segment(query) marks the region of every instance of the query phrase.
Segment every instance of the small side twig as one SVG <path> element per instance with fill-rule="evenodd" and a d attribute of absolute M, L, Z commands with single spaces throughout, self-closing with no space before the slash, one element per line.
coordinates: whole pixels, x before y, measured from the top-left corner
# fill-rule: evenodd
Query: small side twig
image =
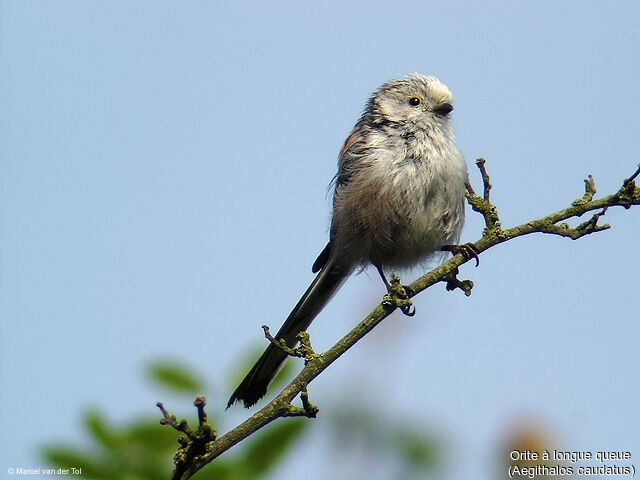
<path fill-rule="evenodd" d="M 283 351 L 289 355 L 293 357 L 301 357 L 303 356 L 300 352 L 293 348 L 287 346 L 284 339 L 277 340 L 271 335 L 269 327 L 266 325 L 261 325 L 264 332 L 265 337 L 275 346 Z"/>
<path fill-rule="evenodd" d="M 466 296 L 470 296 L 474 285 L 473 281 L 469 280 L 462 280 L 462 281 L 457 278 L 457 273 L 458 275 L 460 269 L 456 268 L 442 281 L 446 281 L 446 291 L 453 291 L 456 289 L 461 289 Z"/>
<path fill-rule="evenodd" d="M 198 395 L 195 400 L 193 405 L 197 407 L 199 424 L 198 429 L 195 431 L 189 427 L 187 421 L 183 419 L 178 422 L 175 416 L 168 413 L 161 402 L 157 402 L 156 405 L 160 410 L 163 416 L 159 423 L 163 425 L 168 425 L 185 434 L 178 438 L 179 448 L 173 459 L 176 466 L 171 479 L 179 479 L 198 459 L 203 457 L 206 453 L 210 452 L 217 435 L 216 431 L 207 421 L 207 417 L 204 409 L 206 402 L 204 395 Z"/>
<path fill-rule="evenodd" d="M 196 406 L 198 413 L 198 418 L 200 427 L 207 421 L 207 417 L 206 413 L 204 409 L 206 402 L 204 395 L 198 395 L 194 402 L 194 406 Z"/>
<path fill-rule="evenodd" d="M 479 169 L 480 170 L 483 182 L 483 198 L 486 202 L 490 202 L 490 191 L 492 187 L 490 182 L 490 178 L 485 166 L 486 161 L 483 157 L 476 160 L 476 164 Z"/>
<path fill-rule="evenodd" d="M 492 187 L 490 182 L 490 178 L 485 166 L 486 161 L 482 158 L 476 159 L 476 164 L 481 174 L 483 182 L 483 197 L 478 196 L 473 189 L 468 181 L 465 183 L 467 191 L 466 197 L 473 210 L 482 214 L 484 218 L 486 227 L 483 233 L 483 236 L 491 235 L 497 237 L 501 237 L 502 233 L 499 217 L 496 206 L 490 202 L 490 191 Z"/>
<path fill-rule="evenodd" d="M 170 426 L 176 430 L 181 432 L 185 434 L 189 439 L 193 440 L 197 440 L 197 436 L 195 434 L 188 425 L 187 421 L 183 419 L 178 422 L 174 415 L 170 415 L 164 407 L 163 403 L 157 401 L 156 405 L 160 410 L 164 417 L 160 421 L 160 425 L 166 425 Z"/>
<path fill-rule="evenodd" d="M 595 183 L 592 175 L 588 175 L 587 179 L 584 180 L 585 186 L 585 194 L 579 199 L 575 200 L 572 204 L 574 206 L 584 205 L 585 204 L 591 202 L 596 192 Z"/>
<path fill-rule="evenodd" d="M 623 188 L 625 187 L 632 182 L 640 175 L 640 164 L 638 164 L 638 167 L 634 173 L 628 178 L 623 181 Z"/>
<path fill-rule="evenodd" d="M 559 217 L 555 218 L 547 217 L 534 223 L 539 232 L 561 236 L 576 240 L 590 234 L 606 230 L 610 228 L 609 224 L 598 225 L 599 218 L 606 214 L 609 206 L 605 204 L 600 212 L 593 214 L 589 220 L 581 223 L 577 227 L 572 227 L 566 222 L 561 222 L 564 218 Z M 596 192 L 595 182 L 592 175 L 588 175 L 587 179 L 584 180 L 585 186 L 585 194 L 581 198 L 574 201 L 571 208 L 579 208 L 588 206 L 594 202 L 593 198 Z M 614 196 L 619 195 L 623 195 L 627 184 L 623 184 L 623 186 Z M 574 216 L 580 216 L 583 214 L 574 214 Z"/>
<path fill-rule="evenodd" d="M 608 224 L 598 225 L 599 218 L 607 213 L 608 207 L 604 207 L 600 212 L 596 213 L 588 220 L 578 225 L 575 229 L 576 231 L 584 233 L 585 235 L 588 234 L 608 229 L 611 226 Z"/>
<path fill-rule="evenodd" d="M 309 418 L 316 418 L 320 408 L 310 403 L 308 393 L 306 387 L 303 387 L 300 395 L 301 399 L 303 405 L 302 408 L 294 406 L 290 404 L 288 409 L 282 416 L 289 417 L 299 417 L 301 416 Z"/>
<path fill-rule="evenodd" d="M 638 194 L 638 188 L 635 184 L 635 180 L 640 174 L 640 163 L 635 172 L 628 178 L 624 180 L 622 186 L 616 195 L 617 199 L 626 210 L 636 203 L 634 201 Z"/>
<path fill-rule="evenodd" d="M 300 343 L 300 347 L 290 348 L 283 339 L 277 340 L 271 335 L 269 327 L 263 324 L 262 328 L 266 337 L 272 344 L 292 357 L 303 358 L 308 361 L 315 355 L 316 355 L 312 347 L 309 334 L 303 331 L 299 332 L 296 337 L 297 337 Z"/>
<path fill-rule="evenodd" d="M 305 410 L 310 418 L 315 418 L 319 410 L 316 406 L 310 403 L 307 390 L 305 387 L 301 394 L 301 398 L 303 405 L 304 410 Z"/>

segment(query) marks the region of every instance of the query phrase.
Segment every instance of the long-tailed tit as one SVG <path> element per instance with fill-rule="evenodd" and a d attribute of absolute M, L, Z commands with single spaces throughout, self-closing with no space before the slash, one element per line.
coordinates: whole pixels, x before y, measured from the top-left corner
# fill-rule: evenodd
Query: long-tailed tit
<path fill-rule="evenodd" d="M 465 160 L 455 144 L 449 115 L 453 108 L 452 96 L 448 88 L 435 77 L 414 73 L 405 78 L 388 82 L 380 87 L 370 99 L 363 114 L 346 140 L 339 154 L 338 171 L 334 179 L 333 211 L 328 243 L 311 268 L 317 275 L 275 336 L 291 347 L 297 343 L 297 333 L 306 329 L 354 269 L 374 264 L 388 288 L 383 270 L 409 267 L 419 264 L 443 249 L 458 242 L 464 220 L 465 183 L 468 177 Z M 228 406 L 240 399 L 246 407 L 252 406 L 265 394 L 268 385 L 288 355 L 271 343 L 231 396 Z"/>

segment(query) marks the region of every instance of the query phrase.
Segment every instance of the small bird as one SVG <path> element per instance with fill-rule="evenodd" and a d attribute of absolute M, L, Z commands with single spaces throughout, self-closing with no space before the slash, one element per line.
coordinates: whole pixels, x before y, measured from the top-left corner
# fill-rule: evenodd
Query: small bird
<path fill-rule="evenodd" d="M 297 334 L 306 329 L 353 271 L 374 265 L 389 290 L 384 270 L 406 268 L 421 264 L 442 250 L 454 251 L 464 223 L 465 184 L 468 180 L 467 167 L 463 156 L 455 144 L 450 118 L 454 103 L 449 89 L 435 77 L 413 73 L 403 78 L 385 83 L 371 96 L 361 117 L 347 138 L 339 153 L 338 171 L 333 180 L 333 209 L 328 243 L 314 262 L 312 269 L 317 275 L 275 336 L 276 340 L 283 339 L 292 348 L 297 342 Z M 265 395 L 267 387 L 288 355 L 270 343 L 266 350 L 230 397 L 227 408 L 240 399 L 248 409 Z"/>

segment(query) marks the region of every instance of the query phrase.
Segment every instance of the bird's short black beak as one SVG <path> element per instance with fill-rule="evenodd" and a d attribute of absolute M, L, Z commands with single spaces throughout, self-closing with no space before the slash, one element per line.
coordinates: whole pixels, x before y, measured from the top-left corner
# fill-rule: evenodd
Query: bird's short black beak
<path fill-rule="evenodd" d="M 452 105 L 448 103 L 444 103 L 440 105 L 439 105 L 433 110 L 437 115 L 444 116 L 448 115 L 453 109 Z"/>

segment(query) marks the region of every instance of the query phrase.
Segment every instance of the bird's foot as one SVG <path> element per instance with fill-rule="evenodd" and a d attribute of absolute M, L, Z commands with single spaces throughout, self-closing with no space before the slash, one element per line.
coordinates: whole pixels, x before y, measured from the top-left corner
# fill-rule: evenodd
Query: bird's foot
<path fill-rule="evenodd" d="M 393 273 L 390 285 L 388 283 L 388 292 L 384 297 L 383 303 L 393 308 L 399 308 L 403 314 L 410 317 L 415 315 L 415 308 L 409 298 L 414 294 L 411 288 L 400 283 L 400 278 Z"/>
<path fill-rule="evenodd" d="M 474 258 L 476 262 L 476 268 L 479 264 L 479 252 L 473 243 L 469 242 L 469 243 L 457 245 L 445 245 L 440 248 L 441 251 L 445 251 L 450 252 L 454 255 L 461 254 L 465 259 L 469 259 Z"/>

